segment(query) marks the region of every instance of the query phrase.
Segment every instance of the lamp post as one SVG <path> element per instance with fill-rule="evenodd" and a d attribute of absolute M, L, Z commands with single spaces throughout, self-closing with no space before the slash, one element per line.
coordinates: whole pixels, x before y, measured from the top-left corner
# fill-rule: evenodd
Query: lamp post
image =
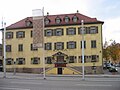
<path fill-rule="evenodd" d="M 84 20 L 81 20 L 82 30 L 82 80 L 85 80 L 84 73 Z"/>
<path fill-rule="evenodd" d="M 6 23 L 4 21 L 3 25 L 4 29 L 4 34 L 3 39 L 4 43 L 3 41 L 4 45 L 3 43 L 4 47 L 4 61 L 3 65 L 4 69 L 4 74 L 3 78 L 6 78 L 6 39 L 5 41 L 6 34 L 5 36 L 6 32 Z"/>

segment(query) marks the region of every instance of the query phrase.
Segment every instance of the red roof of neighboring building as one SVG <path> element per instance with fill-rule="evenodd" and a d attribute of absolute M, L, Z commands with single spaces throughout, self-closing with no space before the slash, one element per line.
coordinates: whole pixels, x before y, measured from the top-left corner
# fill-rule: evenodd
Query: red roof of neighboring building
<path fill-rule="evenodd" d="M 84 20 L 84 23 L 87 24 L 98 23 L 102 23 L 102 24 L 105 22 L 97 20 L 96 18 L 92 18 L 81 14 L 79 13 L 75 13 L 71 14 L 66 14 L 52 15 L 48 15 L 43 17 L 46 18 L 50 20 L 50 23 L 44 26 L 47 27 L 54 26 L 69 25 L 77 25 L 81 24 L 81 20 Z M 15 29 L 19 28 L 17 29 L 22 28 L 29 28 L 33 26 L 30 26 L 28 27 L 26 24 L 27 21 L 30 21 L 32 23 L 33 20 L 32 17 L 28 17 L 15 23 L 7 27 L 7 29 Z M 70 20 L 67 24 L 64 20 L 65 16 L 67 16 L 71 19 Z M 73 22 L 72 18 L 74 17 L 72 16 L 77 16 L 78 17 L 78 21 L 77 22 Z M 59 24 L 56 23 L 55 20 L 58 16 L 61 20 L 61 23 Z"/>

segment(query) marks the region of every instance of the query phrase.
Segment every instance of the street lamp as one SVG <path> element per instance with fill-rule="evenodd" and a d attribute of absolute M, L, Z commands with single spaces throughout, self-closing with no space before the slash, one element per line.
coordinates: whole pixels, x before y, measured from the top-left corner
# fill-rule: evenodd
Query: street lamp
<path fill-rule="evenodd" d="M 4 47 L 4 61 L 3 65 L 4 69 L 4 74 L 3 78 L 6 78 L 6 39 L 5 41 L 6 34 L 5 36 L 6 32 L 6 24 L 7 23 L 3 22 L 4 32 L 3 30 L 4 34 L 3 39 L 4 43 L 3 41 L 4 45 L 3 43 Z"/>
<path fill-rule="evenodd" d="M 82 80 L 85 80 L 84 75 L 84 20 L 81 20 L 82 30 Z"/>

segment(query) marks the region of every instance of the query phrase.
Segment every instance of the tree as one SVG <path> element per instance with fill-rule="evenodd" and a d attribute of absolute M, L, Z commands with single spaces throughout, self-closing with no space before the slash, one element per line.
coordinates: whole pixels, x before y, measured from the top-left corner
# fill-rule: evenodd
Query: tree
<path fill-rule="evenodd" d="M 103 48 L 103 58 L 105 58 L 107 60 L 111 59 L 114 63 L 119 62 L 120 62 L 120 44 L 115 42 L 115 39 L 112 43 L 105 48 Z"/>

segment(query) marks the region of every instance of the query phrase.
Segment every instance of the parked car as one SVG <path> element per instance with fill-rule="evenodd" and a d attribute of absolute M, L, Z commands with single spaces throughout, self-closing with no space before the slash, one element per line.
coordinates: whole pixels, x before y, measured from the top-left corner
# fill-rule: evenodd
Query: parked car
<path fill-rule="evenodd" d="M 112 67 L 109 67 L 108 71 L 109 69 L 109 72 L 118 72 L 116 67 L 114 66 L 110 66 Z"/>

